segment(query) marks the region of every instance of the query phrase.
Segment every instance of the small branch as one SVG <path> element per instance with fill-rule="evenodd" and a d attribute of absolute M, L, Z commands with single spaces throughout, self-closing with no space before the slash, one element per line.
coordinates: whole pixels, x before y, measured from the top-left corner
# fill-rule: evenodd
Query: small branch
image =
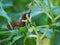
<path fill-rule="evenodd" d="M 45 11 L 45 9 L 42 3 L 40 1 L 40 5 L 36 0 L 34 0 L 39 7 L 40 9 L 40 7 L 44 9 Z M 48 12 L 44 12 L 51 20 L 53 23 L 53 18 L 52 17 Z"/>
<path fill-rule="evenodd" d="M 25 45 L 25 42 L 28 37 L 26 36 L 24 39 L 24 45 Z"/>
<path fill-rule="evenodd" d="M 53 22 L 58 21 L 56 20 L 60 18 L 60 15 L 58 15 L 54 20 L 55 21 Z"/>
<path fill-rule="evenodd" d="M 39 26 L 35 27 L 39 29 L 40 28 L 46 28 L 50 25 L 41 25 L 43 26 Z"/>
<path fill-rule="evenodd" d="M 39 42 L 41 42 L 39 33 L 38 33 L 36 28 L 33 26 L 32 27 L 32 28 L 36 34 L 37 38 L 37 43 L 38 41 L 37 45 L 38 45 L 42 44 Z"/>
<path fill-rule="evenodd" d="M 53 23 L 53 19 L 51 15 L 50 17 L 50 14 L 46 12 L 45 13 L 51 20 Z"/>
<path fill-rule="evenodd" d="M 37 38 L 37 35 L 30 35 L 27 37 L 32 37 L 30 38 L 34 37 L 32 38 Z"/>
<path fill-rule="evenodd" d="M 12 30 L 13 30 L 13 28 L 10 22 L 8 20 L 8 23 Z"/>
<path fill-rule="evenodd" d="M 42 40 L 48 31 L 49 27 L 47 27 L 46 31 L 44 33 L 40 38 Z"/>

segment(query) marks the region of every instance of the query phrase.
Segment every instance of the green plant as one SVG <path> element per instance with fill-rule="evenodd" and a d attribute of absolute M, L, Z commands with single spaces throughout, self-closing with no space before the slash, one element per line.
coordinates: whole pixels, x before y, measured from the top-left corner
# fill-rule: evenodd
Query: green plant
<path fill-rule="evenodd" d="M 54 0 L 24 0 L 26 1 L 22 0 L 7 0 L 3 1 L 5 0 L 0 0 L 0 45 L 59 45 L 60 43 L 60 38 L 59 40 L 60 36 L 60 0 L 56 0 L 58 1 Z M 21 21 L 20 20 L 23 14 L 30 12 L 31 10 L 30 16 L 32 17 L 25 16 L 28 18 L 26 20 L 22 20 L 26 22 L 24 23 L 26 23 L 24 27 L 23 27 L 12 29 L 13 28 L 11 24 L 11 22 L 17 21 Z M 7 28 L 7 24 L 9 24 L 12 30 L 8 30 Z"/>

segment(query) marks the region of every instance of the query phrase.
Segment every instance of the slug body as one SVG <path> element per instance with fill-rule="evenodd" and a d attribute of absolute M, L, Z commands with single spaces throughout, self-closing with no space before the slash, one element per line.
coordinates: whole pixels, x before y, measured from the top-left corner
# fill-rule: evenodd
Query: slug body
<path fill-rule="evenodd" d="M 25 22 L 21 21 L 24 20 L 28 19 L 26 18 L 26 14 L 23 15 L 21 20 L 17 22 L 12 22 L 11 25 L 13 28 L 14 30 L 14 27 L 21 27 L 25 26 Z M 10 29 L 11 29 L 10 25 L 8 23 L 7 28 Z"/>

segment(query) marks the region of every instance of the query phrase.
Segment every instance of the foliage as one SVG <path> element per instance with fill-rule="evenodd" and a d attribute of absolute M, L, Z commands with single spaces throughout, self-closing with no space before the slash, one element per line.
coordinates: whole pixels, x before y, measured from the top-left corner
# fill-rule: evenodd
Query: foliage
<path fill-rule="evenodd" d="M 60 0 L 0 0 L 0 45 L 60 45 L 60 38 L 59 40 L 60 36 Z M 7 29 L 7 25 L 8 23 L 11 27 L 11 22 L 18 21 L 20 21 L 22 15 L 29 12 L 31 9 L 30 17 L 31 15 L 31 18 L 27 17 L 26 21 L 27 21 L 25 26 L 24 27 L 16 28 L 11 30 Z M 29 19 L 30 20 L 32 24 L 28 23 Z"/>

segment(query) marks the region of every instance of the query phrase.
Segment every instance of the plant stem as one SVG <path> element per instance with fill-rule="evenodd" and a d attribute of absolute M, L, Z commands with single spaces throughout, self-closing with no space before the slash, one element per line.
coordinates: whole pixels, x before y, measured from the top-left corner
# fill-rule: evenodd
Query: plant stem
<path fill-rule="evenodd" d="M 40 36 L 38 32 L 37 31 L 37 30 L 33 25 L 32 28 L 33 29 L 37 36 L 37 38 L 36 42 L 37 40 L 36 45 L 41 45 L 42 43 L 41 42 L 43 41 L 40 40 Z"/>
<path fill-rule="evenodd" d="M 60 18 L 60 15 L 58 15 L 54 20 L 54 22 L 58 19 Z"/>
<path fill-rule="evenodd" d="M 49 27 L 47 27 L 46 31 L 44 33 L 40 38 L 42 40 L 48 31 Z"/>
<path fill-rule="evenodd" d="M 8 20 L 8 23 L 12 30 L 13 30 L 13 28 L 10 22 Z"/>
<path fill-rule="evenodd" d="M 43 8 L 45 10 L 44 6 L 41 2 L 39 3 L 35 0 L 34 0 L 38 6 L 39 8 Z M 53 23 L 53 18 L 52 17 L 48 12 L 44 12 L 51 20 Z"/>

